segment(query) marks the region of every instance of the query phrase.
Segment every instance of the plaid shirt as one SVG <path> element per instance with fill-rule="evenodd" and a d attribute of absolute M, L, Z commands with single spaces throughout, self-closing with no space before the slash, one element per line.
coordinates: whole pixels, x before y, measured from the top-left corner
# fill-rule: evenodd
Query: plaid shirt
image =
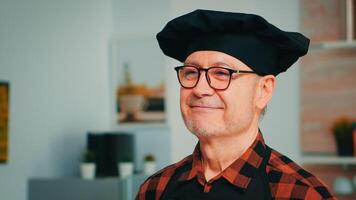
<path fill-rule="evenodd" d="M 325 185 L 317 178 L 299 166 L 287 157 L 272 149 L 271 154 L 266 167 L 266 173 L 269 181 L 270 191 L 273 199 L 335 199 Z M 159 171 L 147 179 L 141 186 L 135 200 L 157 200 L 161 197 L 173 174 L 181 167 L 192 164 L 192 168 L 186 172 L 180 175 L 179 180 L 189 180 L 196 178 L 200 184 L 204 187 L 204 192 L 209 192 L 210 188 L 212 184 L 206 184 L 204 173 L 200 157 L 199 142 L 192 155 L 189 156 L 177 163 L 169 166 Z M 266 149 L 262 134 L 259 132 L 255 140 L 242 156 L 235 161 L 227 168 L 217 176 L 208 181 L 211 183 L 221 178 L 225 179 L 243 191 L 247 189 L 253 177 L 253 170 L 240 170 L 246 167 L 251 167 L 258 169 L 262 163 L 264 152 Z"/>

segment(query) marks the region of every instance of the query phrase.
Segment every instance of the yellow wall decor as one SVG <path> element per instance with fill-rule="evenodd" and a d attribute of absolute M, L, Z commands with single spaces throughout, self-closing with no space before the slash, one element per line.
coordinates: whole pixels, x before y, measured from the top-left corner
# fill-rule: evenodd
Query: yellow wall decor
<path fill-rule="evenodd" d="M 1 82 L 0 80 L 0 163 L 6 163 L 8 160 L 8 135 L 9 127 L 8 129 L 9 113 L 9 84 L 6 82 Z"/>

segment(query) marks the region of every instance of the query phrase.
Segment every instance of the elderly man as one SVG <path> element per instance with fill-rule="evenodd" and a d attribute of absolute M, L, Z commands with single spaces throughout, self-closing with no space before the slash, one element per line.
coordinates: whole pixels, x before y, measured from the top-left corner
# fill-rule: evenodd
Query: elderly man
<path fill-rule="evenodd" d="M 280 73 L 285 71 L 301 56 L 306 55 L 310 40 L 298 33 L 282 31 L 269 23 L 260 16 L 249 14 L 224 12 L 204 10 L 197 10 L 170 21 L 157 36 L 158 41 L 163 53 L 182 62 L 182 66 L 175 67 L 181 87 L 180 92 L 180 105 L 182 116 L 187 127 L 199 140 L 193 154 L 176 163 L 161 170 L 147 179 L 141 186 L 136 198 L 140 200 L 149 199 L 180 199 L 184 200 L 217 199 L 329 199 L 334 198 L 324 184 L 314 176 L 280 153 L 272 149 L 265 144 L 259 126 L 259 120 L 273 94 L 276 83 L 276 76 Z"/>

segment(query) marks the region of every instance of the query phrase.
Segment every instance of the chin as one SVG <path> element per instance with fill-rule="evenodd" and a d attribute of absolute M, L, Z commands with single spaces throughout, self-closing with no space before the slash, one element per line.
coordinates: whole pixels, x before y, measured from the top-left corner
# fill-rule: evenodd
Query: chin
<path fill-rule="evenodd" d="M 224 123 L 219 123 L 213 122 L 209 120 L 187 120 L 185 119 L 184 121 L 186 126 L 190 132 L 191 132 L 198 137 L 215 136 L 222 135 L 225 131 L 226 133 L 226 126 L 224 126 Z"/>

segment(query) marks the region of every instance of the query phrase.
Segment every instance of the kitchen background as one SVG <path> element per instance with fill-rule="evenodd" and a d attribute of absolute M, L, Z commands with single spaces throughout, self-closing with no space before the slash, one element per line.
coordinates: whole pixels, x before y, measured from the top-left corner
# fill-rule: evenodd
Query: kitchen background
<path fill-rule="evenodd" d="M 198 8 L 255 13 L 261 15 L 282 29 L 301 32 L 312 39 L 310 53 L 278 78 L 276 92 L 261 123 L 261 128 L 267 143 L 320 176 L 331 187 L 340 192 L 340 199 L 356 199 L 356 172 L 352 149 L 347 150 L 345 156 L 338 156 L 339 147 L 332 127 L 339 121 L 343 125 L 356 119 L 356 60 L 355 30 L 355 4 L 353 0 L 272 0 L 268 1 L 252 0 L 248 1 L 238 0 L 155 0 L 149 1 L 127 0 L 61 0 L 0 0 L 0 82 L 9 84 L 7 130 L 1 132 L 2 148 L 5 160 L 0 162 L 0 200 L 28 200 L 29 180 L 34 178 L 53 179 L 64 177 L 79 178 L 80 157 L 86 146 L 87 132 L 98 133 L 121 131 L 129 132 L 135 136 L 135 170 L 143 170 L 143 157 L 149 153 L 155 156 L 158 169 L 178 160 L 191 153 L 197 141 L 186 129 L 180 115 L 179 106 L 179 86 L 173 67 L 179 63 L 154 52 L 154 36 L 170 19 Z M 143 94 L 150 97 L 150 104 L 140 98 L 134 100 L 145 106 L 133 108 L 123 103 L 125 94 Z M 349 142 L 340 142 L 341 146 L 348 146 Z M 141 48 L 139 40 L 146 46 Z M 130 52 L 138 53 L 134 57 Z M 146 54 L 142 48 L 148 49 Z"/>

